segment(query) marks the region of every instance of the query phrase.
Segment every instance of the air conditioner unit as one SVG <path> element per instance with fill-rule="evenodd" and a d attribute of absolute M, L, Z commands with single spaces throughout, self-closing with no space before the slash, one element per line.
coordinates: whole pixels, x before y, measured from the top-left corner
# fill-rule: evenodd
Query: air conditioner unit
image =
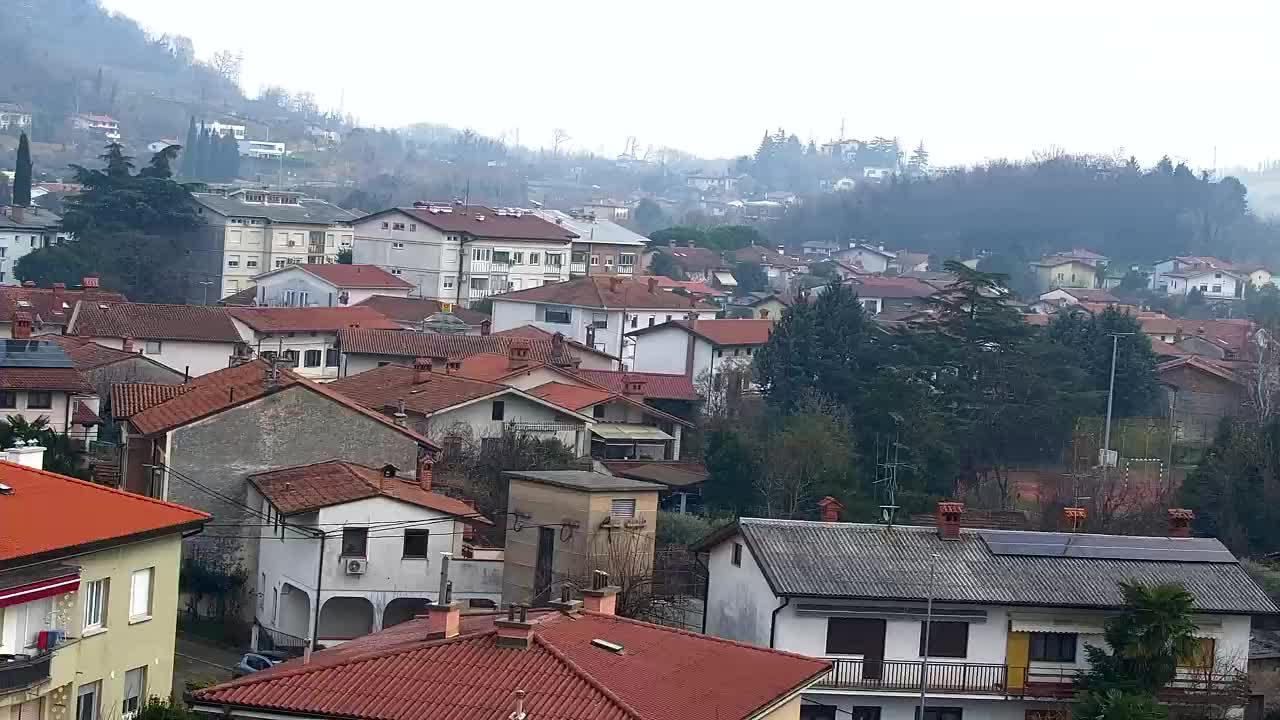
<path fill-rule="evenodd" d="M 367 569 L 367 560 L 363 559 L 348 559 L 344 561 L 345 565 L 346 574 L 351 575 L 361 575 L 365 573 Z"/>

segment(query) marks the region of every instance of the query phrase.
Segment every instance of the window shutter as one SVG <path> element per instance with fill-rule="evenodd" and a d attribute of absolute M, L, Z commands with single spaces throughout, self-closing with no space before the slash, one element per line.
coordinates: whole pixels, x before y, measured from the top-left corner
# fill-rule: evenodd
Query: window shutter
<path fill-rule="evenodd" d="M 610 514 L 612 517 L 628 519 L 635 517 L 636 501 L 634 498 L 616 498 L 611 500 L 611 507 Z"/>
<path fill-rule="evenodd" d="M 152 570 L 148 568 L 149 569 L 134 571 L 131 578 L 130 617 L 142 617 L 150 614 L 150 599 Z"/>

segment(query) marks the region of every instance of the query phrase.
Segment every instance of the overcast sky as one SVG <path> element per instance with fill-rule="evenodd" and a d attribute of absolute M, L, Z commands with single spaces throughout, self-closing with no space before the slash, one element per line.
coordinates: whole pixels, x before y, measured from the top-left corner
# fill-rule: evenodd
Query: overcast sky
<path fill-rule="evenodd" d="M 1021 158 L 1053 146 L 1074 151 L 1135 154 L 1147 165 L 1166 153 L 1203 168 L 1217 166 L 1248 165 L 1276 156 L 1275 30 L 1280 20 L 1280 3 L 1272 1 L 1010 0 L 773 1 L 655 0 L 634 3 L 581 1 L 314 0 L 304 3 L 265 0 L 235 7 L 187 0 L 101 0 L 106 7 L 132 16 L 150 30 L 189 35 L 202 59 L 224 48 L 244 52 L 243 88 L 251 95 L 270 83 L 314 92 L 322 108 L 343 107 L 365 125 L 397 126 L 417 121 L 438 122 L 507 137 L 533 147 L 549 145 L 554 127 L 568 130 L 571 146 L 616 155 L 631 134 L 645 145 L 667 145 L 710 157 L 752 153 L 765 129 L 780 127 L 820 143 L 838 136 L 843 118 L 846 137 L 897 136 L 909 147 L 923 139 L 936 164 L 970 163 L 1003 156 Z"/>

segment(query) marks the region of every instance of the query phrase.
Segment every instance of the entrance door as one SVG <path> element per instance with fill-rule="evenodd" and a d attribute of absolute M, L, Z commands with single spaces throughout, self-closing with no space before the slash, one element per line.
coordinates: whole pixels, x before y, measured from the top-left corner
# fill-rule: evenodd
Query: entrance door
<path fill-rule="evenodd" d="M 535 569 L 533 605 L 538 606 L 544 605 L 549 601 L 551 594 L 552 571 L 554 558 L 554 545 L 556 537 L 556 529 L 545 527 L 539 529 L 539 536 Z"/>

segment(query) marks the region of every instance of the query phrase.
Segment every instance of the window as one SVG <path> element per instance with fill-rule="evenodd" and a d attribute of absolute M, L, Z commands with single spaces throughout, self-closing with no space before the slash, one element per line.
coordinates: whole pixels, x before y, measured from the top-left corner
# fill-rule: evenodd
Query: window
<path fill-rule="evenodd" d="M 614 258 L 611 256 L 605 256 L 604 263 L 607 268 L 614 266 Z"/>
<path fill-rule="evenodd" d="M 148 340 L 145 344 L 145 353 L 154 355 L 162 353 L 162 341 L 158 340 Z"/>
<path fill-rule="evenodd" d="M 246 259 L 246 268 L 258 268 L 259 264 L 259 261 L 257 257 L 250 257 Z"/>
<path fill-rule="evenodd" d="M 1212 288 L 1212 292 L 1215 293 L 1221 293 L 1222 291 L 1222 286 L 1220 285 L 1213 285 Z"/>
<path fill-rule="evenodd" d="M 540 253 L 536 252 L 529 252 L 529 265 L 540 265 Z"/>
<path fill-rule="evenodd" d="M 286 267 L 286 260 L 282 258 L 278 258 L 274 260 L 274 269 L 280 269 Z"/>
<path fill-rule="evenodd" d="M 403 249 L 406 245 L 402 242 L 393 242 L 392 245 L 392 249 Z"/>
<path fill-rule="evenodd" d="M 608 314 L 606 313 L 592 312 L 592 320 L 591 327 L 599 329 L 607 329 L 608 325 Z"/>
<path fill-rule="evenodd" d="M 632 329 L 636 329 L 638 325 L 638 316 L 633 314 L 630 318 L 630 326 Z"/>
<path fill-rule="evenodd" d="M 491 419 L 495 421 L 500 421 L 504 420 L 505 414 L 505 401 L 495 400 L 492 404 Z"/>
<path fill-rule="evenodd" d="M 390 271 L 392 275 L 398 276 L 402 275 L 402 269 L 398 268 L 394 268 Z"/>
<path fill-rule="evenodd" d="M 415 529 L 411 528 L 405 530 L 403 545 L 403 558 L 411 558 L 424 559 L 428 558 L 428 550 L 429 530 L 425 529 Z"/>
<path fill-rule="evenodd" d="M 592 255 L 590 264 L 593 266 L 598 266 L 600 263 L 600 255 Z"/>
<path fill-rule="evenodd" d="M 1202 292 L 1207 292 L 1208 290 L 1208 285 L 1206 284 L 1201 284 L 1198 289 Z"/>
<path fill-rule="evenodd" d="M 716 352 L 716 357 L 721 358 L 723 357 L 723 352 L 725 352 L 721 349 L 717 349 Z"/>
<path fill-rule="evenodd" d="M 653 327 L 655 323 L 656 317 L 651 315 L 648 319 L 648 327 Z"/>
<path fill-rule="evenodd" d="M 416 223 L 410 223 L 409 225 L 409 229 L 412 233 L 417 231 L 417 227 Z"/>
<path fill-rule="evenodd" d="M 1220 273 L 1215 273 L 1214 278 L 1216 279 L 1220 279 L 1224 276 L 1221 275 L 1223 274 L 1219 272 Z"/>
<path fill-rule="evenodd" d="M 122 704 L 122 716 L 127 719 L 135 718 L 141 705 L 142 699 L 145 695 L 146 666 L 142 666 L 126 672 L 124 680 L 124 698 Z"/>
<path fill-rule="evenodd" d="M 559 268 L 562 264 L 563 256 L 559 253 L 547 253 L 545 256 L 547 266 Z"/>
<path fill-rule="evenodd" d="M 1075 663 L 1076 657 L 1077 635 L 1073 633 L 1046 633 L 1032 632 L 1029 637 L 1029 659 L 1033 661 Z"/>
<path fill-rule="evenodd" d="M 333 348 L 325 350 L 325 367 L 339 367 L 340 363 L 340 350 Z"/>
<path fill-rule="evenodd" d="M 30 409 L 52 409 L 52 393 L 49 391 L 29 391 L 27 395 L 27 407 Z"/>
<path fill-rule="evenodd" d="M 84 631 L 101 629 L 106 627 L 107 617 L 106 611 L 109 587 L 109 578 L 85 583 L 84 604 Z"/>
<path fill-rule="evenodd" d="M 17 409 L 17 393 L 13 391 L 9 391 L 0 391 L 0 408 L 7 409 Z"/>
<path fill-rule="evenodd" d="M 288 350 L 283 353 L 283 359 L 292 364 L 290 366 L 296 367 L 299 361 L 299 350 Z"/>
<path fill-rule="evenodd" d="M 666 322 L 671 322 L 673 318 L 673 316 L 669 314 L 667 315 L 666 316 Z"/>
<path fill-rule="evenodd" d="M 963 716 L 963 709 L 959 707 L 940 707 L 926 706 L 924 716 L 924 720 L 962 720 Z M 915 717 L 919 720 L 920 710 L 918 706 L 915 709 Z"/>
<path fill-rule="evenodd" d="M 511 258 L 510 263 L 520 265 L 524 264 L 524 252 L 512 252 L 510 256 Z"/>
<path fill-rule="evenodd" d="M 97 720 L 99 716 L 99 704 L 101 692 L 101 681 L 81 684 L 77 690 L 76 711 L 76 720 Z"/>
<path fill-rule="evenodd" d="M 741 566 L 742 562 L 742 545 L 739 543 L 734 543 L 732 547 L 732 556 L 731 561 L 734 566 Z"/>
<path fill-rule="evenodd" d="M 152 582 L 154 574 L 154 567 L 134 571 L 131 575 L 130 598 L 130 620 L 145 619 L 151 617 L 152 607 Z"/>
<path fill-rule="evenodd" d="M 342 531 L 341 555 L 345 557 L 365 557 L 367 549 L 368 528 L 364 527 L 345 527 Z"/>
<path fill-rule="evenodd" d="M 633 266 L 635 263 L 635 255 L 628 253 L 619 254 L 618 263 L 621 266 Z"/>
<path fill-rule="evenodd" d="M 606 415 L 606 406 L 602 404 L 598 404 L 593 406 L 592 412 L 593 414 L 593 418 L 599 420 L 605 419 Z"/>
<path fill-rule="evenodd" d="M 930 622 L 928 656 L 935 657 L 964 658 L 967 654 L 968 622 L 938 621 Z M 925 632 L 923 621 L 921 627 L 920 650 L 921 657 L 925 654 L 924 638 Z"/>
<path fill-rule="evenodd" d="M 476 262 L 488 262 L 491 257 L 491 248 L 486 248 L 477 247 L 473 248 L 472 259 Z"/>
<path fill-rule="evenodd" d="M 402 231 L 406 229 L 405 224 L 401 222 L 393 223 L 392 228 L 393 230 Z"/>
<path fill-rule="evenodd" d="M 238 268 L 240 265 L 240 255 L 229 255 L 227 263 L 228 268 Z"/>
<path fill-rule="evenodd" d="M 827 619 L 827 629 L 825 653 L 829 655 L 861 655 L 868 660 L 883 660 L 885 632 L 885 620 L 869 618 L 841 618 L 833 617 Z M 868 668 L 864 667 L 864 673 Z"/>
<path fill-rule="evenodd" d="M 611 502 L 610 516 L 614 518 L 630 519 L 635 517 L 636 509 L 636 500 L 633 498 L 613 498 Z"/>
<path fill-rule="evenodd" d="M 304 366 L 309 368 L 320 367 L 322 356 L 321 350 L 305 350 L 304 359 Z"/>
<path fill-rule="evenodd" d="M 548 323 L 563 324 L 571 324 L 569 307 L 545 305 L 538 308 L 543 315 L 543 321 Z"/>
<path fill-rule="evenodd" d="M 442 286 L 446 290 L 451 290 L 455 288 L 455 278 L 452 276 L 444 276 Z"/>

